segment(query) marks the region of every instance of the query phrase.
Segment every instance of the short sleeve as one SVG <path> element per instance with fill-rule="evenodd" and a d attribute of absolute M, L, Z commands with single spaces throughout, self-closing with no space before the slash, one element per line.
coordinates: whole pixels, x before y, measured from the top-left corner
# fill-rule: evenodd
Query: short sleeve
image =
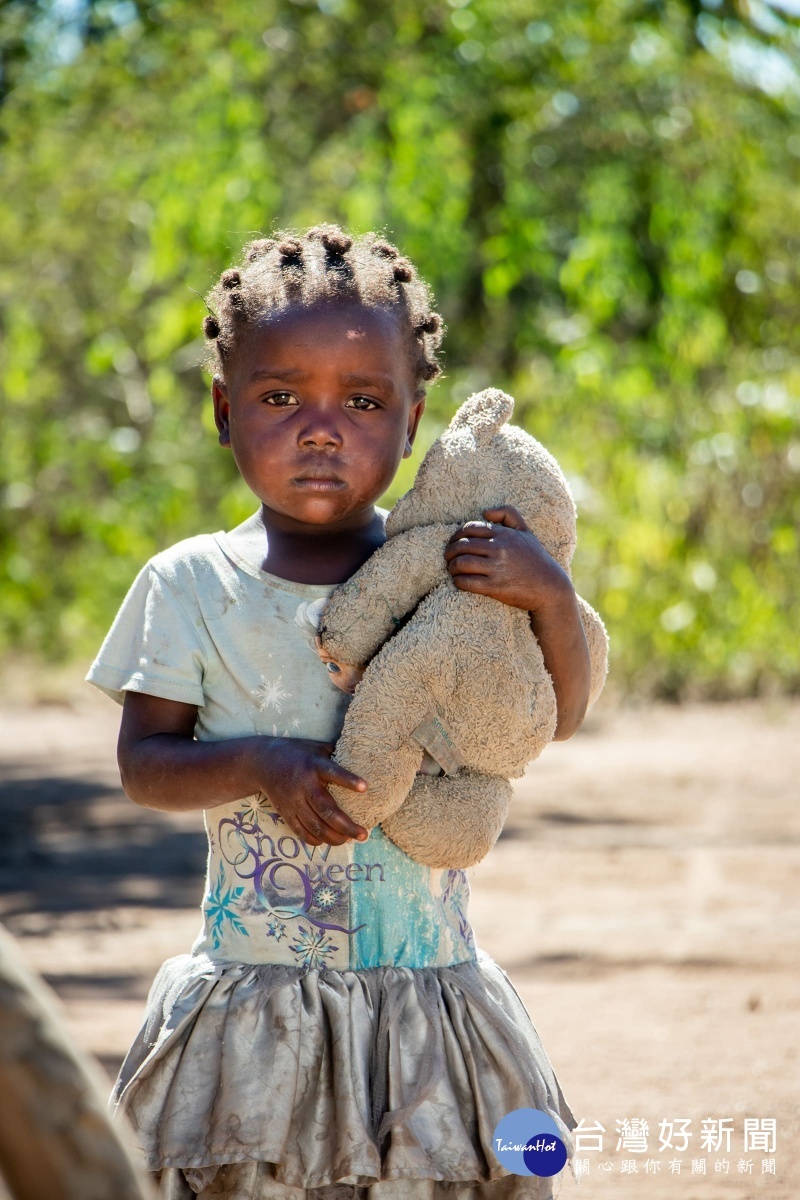
<path fill-rule="evenodd" d="M 146 565 L 134 581 L 85 679 L 122 705 L 125 691 L 140 692 L 201 707 L 205 704 L 203 682 L 207 658 L 203 642 L 187 610 L 151 561 Z"/>

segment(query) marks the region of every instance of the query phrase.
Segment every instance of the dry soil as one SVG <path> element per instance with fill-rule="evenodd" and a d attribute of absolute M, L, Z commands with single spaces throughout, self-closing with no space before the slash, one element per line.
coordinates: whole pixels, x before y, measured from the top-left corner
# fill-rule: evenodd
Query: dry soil
<path fill-rule="evenodd" d="M 510 973 L 545 1044 L 570 1104 L 586 1130 L 577 1156 L 580 1182 L 565 1178 L 562 1198 L 654 1200 L 794 1200 L 800 1196 L 800 1092 L 798 963 L 800 958 L 800 702 L 776 701 L 713 706 L 627 708 L 601 703 L 574 739 L 550 747 L 519 784 L 508 827 L 487 860 L 471 872 L 471 919 L 479 943 Z M 150 981 L 162 959 L 188 949 L 198 929 L 205 851 L 200 814 L 178 817 L 136 808 L 120 792 L 114 759 L 117 713 L 111 703 L 89 697 L 69 705 L 8 708 L 2 712 L 3 744 L 0 753 L 0 918 L 18 938 L 27 962 L 42 972 L 62 999 L 74 1037 L 113 1074 L 138 1025 Z M 704 1122 L 731 1121 L 730 1150 L 703 1144 Z M 626 1140 L 625 1122 L 645 1136 L 645 1143 Z M 745 1121 L 756 1136 L 745 1149 Z"/>

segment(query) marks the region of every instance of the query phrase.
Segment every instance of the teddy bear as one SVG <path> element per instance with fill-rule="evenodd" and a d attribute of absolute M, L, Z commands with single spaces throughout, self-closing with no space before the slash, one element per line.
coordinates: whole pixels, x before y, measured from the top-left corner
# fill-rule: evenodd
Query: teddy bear
<path fill-rule="evenodd" d="M 335 682 L 353 694 L 333 758 L 368 782 L 366 794 L 331 785 L 329 790 L 342 809 L 368 829 L 380 824 L 388 837 L 415 860 L 435 868 L 465 868 L 481 861 L 502 831 L 512 792 L 510 778 L 518 778 L 554 737 L 557 716 L 555 692 L 527 611 L 455 587 L 443 555 L 450 537 L 467 521 L 481 517 L 483 511 L 511 504 L 520 511 L 528 527 L 568 574 L 576 543 L 576 509 L 566 480 L 554 457 L 533 437 L 509 422 L 514 400 L 495 388 L 471 395 L 424 457 L 413 486 L 394 506 L 386 522 L 387 540 L 347 582 L 336 588 L 321 611 L 317 647 Z M 578 604 L 591 658 L 590 707 L 601 691 L 607 674 L 608 639 L 601 617 L 579 596 Z"/>

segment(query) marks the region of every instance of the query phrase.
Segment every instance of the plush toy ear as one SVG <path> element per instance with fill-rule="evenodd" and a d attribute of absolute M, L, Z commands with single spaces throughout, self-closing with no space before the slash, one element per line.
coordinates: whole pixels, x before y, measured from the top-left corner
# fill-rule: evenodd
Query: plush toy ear
<path fill-rule="evenodd" d="M 498 389 L 490 388 L 473 395 L 459 408 L 451 422 L 450 428 L 454 430 L 465 428 L 470 429 L 478 442 L 488 442 L 510 418 L 513 411 L 514 401 L 510 396 Z"/>

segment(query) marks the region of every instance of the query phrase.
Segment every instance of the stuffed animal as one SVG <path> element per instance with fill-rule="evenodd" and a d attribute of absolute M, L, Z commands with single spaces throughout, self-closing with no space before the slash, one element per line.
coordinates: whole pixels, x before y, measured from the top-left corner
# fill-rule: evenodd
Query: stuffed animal
<path fill-rule="evenodd" d="M 364 795 L 334 785 L 329 788 L 340 807 L 368 829 L 380 823 L 386 835 L 414 859 L 436 868 L 465 868 L 481 860 L 497 839 L 506 818 L 511 791 L 510 778 L 518 777 L 553 738 L 557 719 L 555 692 L 527 611 L 455 587 L 443 554 L 451 535 L 466 521 L 482 517 L 482 511 L 511 503 L 520 511 L 529 529 L 568 573 L 576 542 L 576 510 L 566 481 L 555 459 L 531 435 L 508 423 L 514 401 L 501 391 L 489 389 L 468 398 L 422 462 L 412 489 L 396 503 L 386 522 L 387 541 L 350 580 L 336 589 L 322 612 L 317 647 L 337 682 L 353 695 L 333 757 L 369 782 Z M 597 699 L 606 678 L 608 639 L 600 616 L 579 596 L 578 603 L 591 657 L 591 705 Z"/>

